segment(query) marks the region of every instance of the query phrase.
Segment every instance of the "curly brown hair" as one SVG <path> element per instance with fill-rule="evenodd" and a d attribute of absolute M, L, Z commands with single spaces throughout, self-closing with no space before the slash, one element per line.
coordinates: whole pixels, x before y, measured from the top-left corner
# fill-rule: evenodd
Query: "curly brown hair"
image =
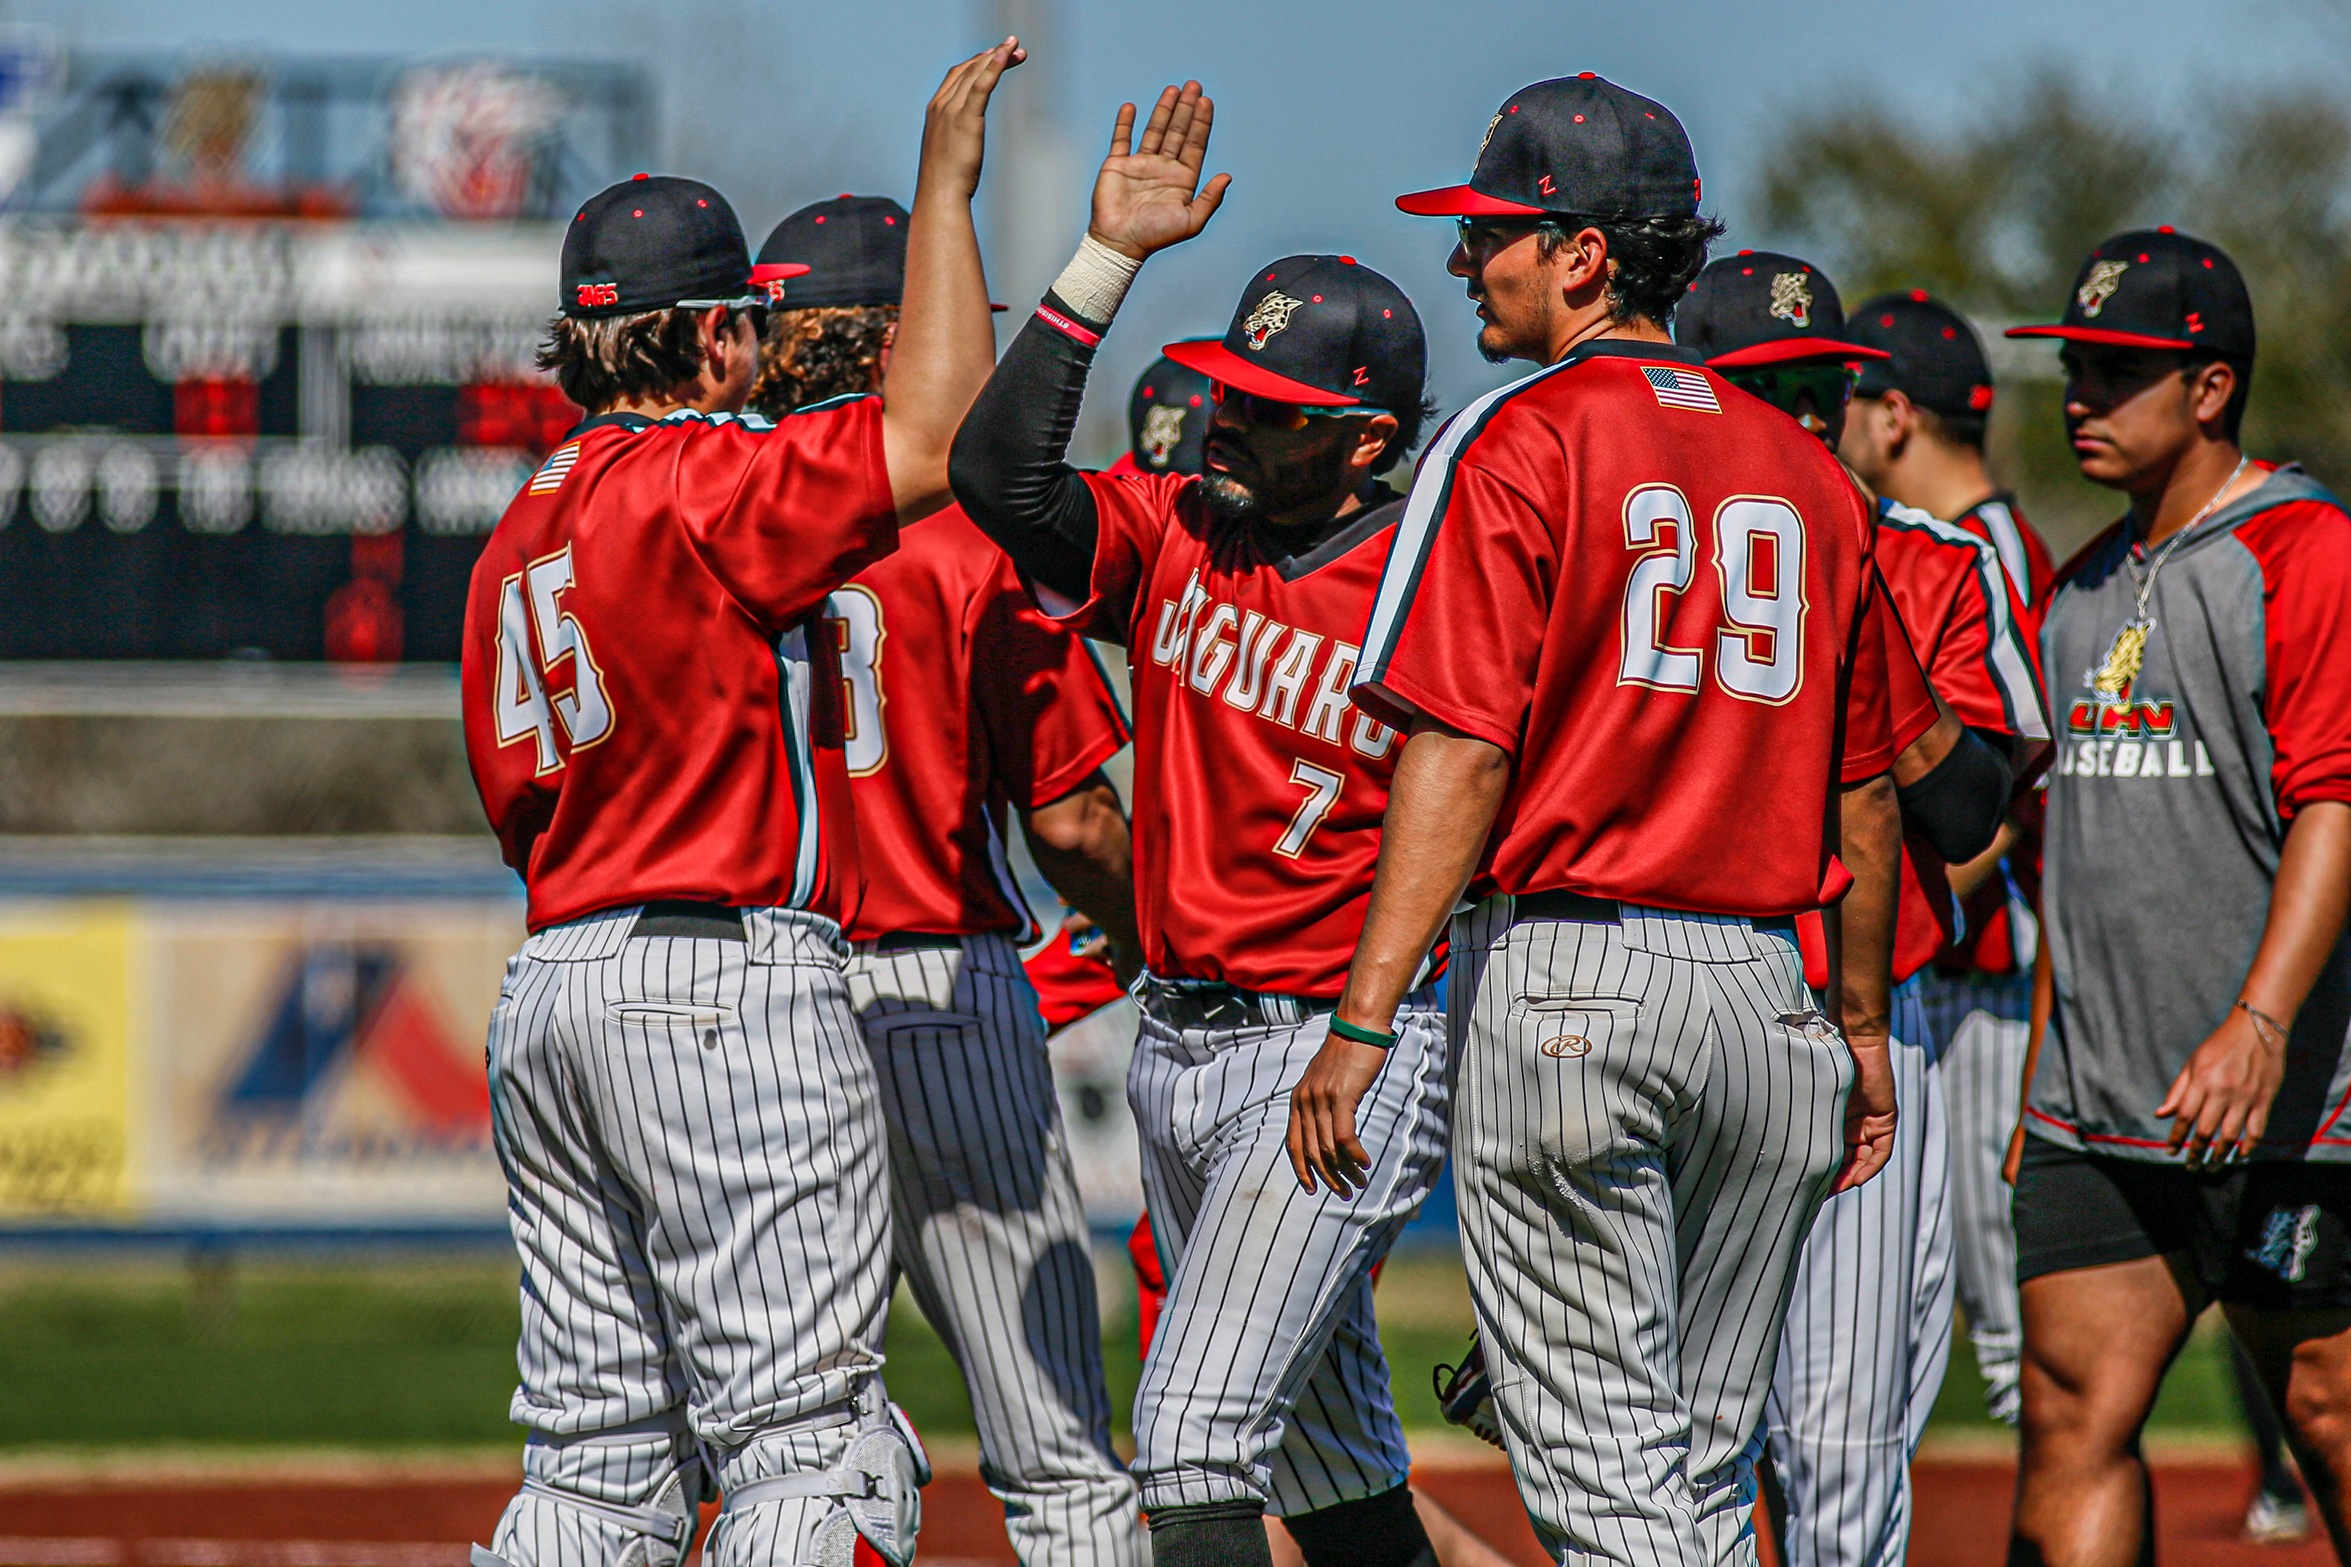
<path fill-rule="evenodd" d="M 760 372 L 748 402 L 752 411 L 774 418 L 834 397 L 866 393 L 875 389 L 875 370 L 899 316 L 898 305 L 792 307 L 770 312 L 762 342 Z"/>

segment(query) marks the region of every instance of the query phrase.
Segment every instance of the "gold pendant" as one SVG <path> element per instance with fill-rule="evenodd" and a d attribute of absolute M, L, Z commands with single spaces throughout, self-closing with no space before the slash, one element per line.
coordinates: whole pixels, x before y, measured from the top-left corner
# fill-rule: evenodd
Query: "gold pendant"
<path fill-rule="evenodd" d="M 2090 684 L 2092 694 L 2110 701 L 2124 701 L 2142 666 L 2146 641 L 2153 624 L 2151 620 L 2139 619 L 2127 623 L 2120 628 L 2101 669 L 2093 673 Z"/>

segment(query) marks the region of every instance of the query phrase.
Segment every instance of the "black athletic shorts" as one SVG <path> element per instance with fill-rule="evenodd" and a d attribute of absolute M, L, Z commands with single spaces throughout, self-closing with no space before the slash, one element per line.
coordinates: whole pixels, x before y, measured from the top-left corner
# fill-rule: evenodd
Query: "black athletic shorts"
<path fill-rule="evenodd" d="M 2178 1256 L 2217 1300 L 2265 1310 L 2351 1305 L 2351 1164 L 2267 1161 L 2214 1173 L 2077 1152 L 2028 1133 L 2013 1200 L 2020 1283 L 2044 1274 L 2169 1254 Z"/>

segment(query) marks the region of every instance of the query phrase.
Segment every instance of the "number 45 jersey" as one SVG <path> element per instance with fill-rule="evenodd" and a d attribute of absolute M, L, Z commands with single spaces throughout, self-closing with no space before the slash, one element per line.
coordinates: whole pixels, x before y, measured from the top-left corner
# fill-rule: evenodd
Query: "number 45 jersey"
<path fill-rule="evenodd" d="M 1317 997 L 1338 995 L 1361 930 L 1400 736 L 1348 704 L 1359 641 L 1402 502 L 1365 509 L 1314 549 L 1293 556 L 1266 528 L 1214 518 L 1201 504 L 1196 476 L 1088 474 L 1100 524 L 1089 601 L 1063 618 L 1089 634 L 1129 649 L 1136 754 L 1133 822 L 1138 913 L 1146 963 L 1156 975 L 1222 981 L 1242 988 Z"/>
<path fill-rule="evenodd" d="M 768 422 L 684 411 L 656 422 L 632 414 L 593 417 L 566 439 L 513 499 L 472 571 L 463 638 L 463 710 L 469 763 L 506 860 L 526 879 L 530 929 L 653 899 L 800 908 L 842 920 L 853 912 L 857 880 L 841 746 L 841 677 L 831 628 L 814 618 L 828 593 L 896 546 L 896 516 L 884 461 L 879 399 L 864 398 Z"/>
<path fill-rule="evenodd" d="M 1731 386 L 1673 345 L 1602 339 L 1466 408 L 1442 430 L 1421 462 L 1371 622 L 1356 698 L 1392 723 L 1419 713 L 1504 749 L 1515 765 L 1488 849 L 1485 888 L 1513 894 L 1560 890 L 1683 911 L 1764 917 L 1795 914 L 1840 897 L 1847 883 L 1830 826 L 1837 785 L 1873 777 L 1935 720 L 1932 698 L 1877 582 L 1872 512 L 1836 461 L 1789 417 Z"/>

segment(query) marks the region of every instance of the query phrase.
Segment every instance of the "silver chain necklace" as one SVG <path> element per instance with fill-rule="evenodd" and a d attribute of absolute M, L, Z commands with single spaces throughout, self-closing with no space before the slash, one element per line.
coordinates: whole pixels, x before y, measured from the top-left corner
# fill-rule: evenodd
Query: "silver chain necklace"
<path fill-rule="evenodd" d="M 2144 575 L 2136 582 L 2134 616 L 2119 629 L 2102 668 L 2092 672 L 2090 683 L 2093 694 L 2111 701 L 2122 701 L 2142 668 L 2146 643 L 2155 623 L 2147 612 L 2160 568 L 2203 520 L 2215 511 L 2251 461 L 2245 454 L 2213 496 L 2150 558 Z"/>

